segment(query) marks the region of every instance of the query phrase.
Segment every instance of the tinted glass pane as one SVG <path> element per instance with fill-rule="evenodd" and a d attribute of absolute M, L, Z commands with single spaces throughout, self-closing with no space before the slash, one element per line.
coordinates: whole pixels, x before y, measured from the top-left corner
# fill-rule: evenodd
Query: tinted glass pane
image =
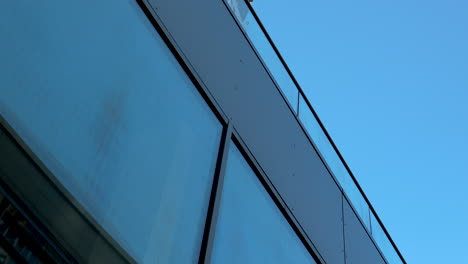
<path fill-rule="evenodd" d="M 325 161 L 341 186 L 352 204 L 368 229 L 370 230 L 369 208 L 367 203 L 351 177 L 349 173 L 322 129 L 302 95 L 300 95 L 299 108 L 299 118 Z"/>
<path fill-rule="evenodd" d="M 17 0 L 0 2 L 0 33 L 2 37 L 0 53 L 0 112 L 51 171 L 78 201 L 138 262 L 153 263 L 190 263 L 197 260 L 209 195 L 222 127 L 134 0 L 96 0 L 66 1 L 58 0 L 36 1 Z"/>
<path fill-rule="evenodd" d="M 297 112 L 298 96 L 298 90 L 283 64 L 252 14 L 244 0 L 226 0 L 226 1 L 234 14 L 246 32 L 264 62 L 283 93 L 295 112 Z"/>
<path fill-rule="evenodd" d="M 234 144 L 231 143 L 221 199 L 211 261 L 215 263 L 221 263 L 226 264 L 235 263 L 316 263 L 313 259 L 296 234 L 282 214 L 257 177 Z"/>

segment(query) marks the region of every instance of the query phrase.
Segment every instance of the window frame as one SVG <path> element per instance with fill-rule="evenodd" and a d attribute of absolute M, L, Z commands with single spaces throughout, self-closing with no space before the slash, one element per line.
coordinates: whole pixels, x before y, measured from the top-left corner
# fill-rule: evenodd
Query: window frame
<path fill-rule="evenodd" d="M 214 240 L 219 213 L 219 210 L 223 188 L 230 146 L 230 144 L 234 144 L 240 152 L 267 193 L 272 200 L 311 256 L 315 260 L 317 264 L 325 263 L 314 245 L 296 218 L 293 213 L 293 208 L 289 208 L 275 187 L 254 157 L 232 123 L 230 122 L 225 132 L 221 146 L 223 148 L 219 158 L 220 162 L 215 175 L 212 194 L 205 230 L 204 239 L 200 256 L 199 263 L 211 264 L 211 257 L 214 244 Z"/>
<path fill-rule="evenodd" d="M 293 208 L 289 208 L 275 187 L 250 151 L 233 124 L 232 119 L 223 112 L 221 108 L 204 83 L 179 46 L 157 14 L 157 8 L 154 8 L 149 0 L 136 0 L 150 21 L 161 36 L 166 44 L 201 94 L 212 110 L 224 126 L 212 187 L 203 237 L 198 264 L 207 263 L 209 264 L 213 246 L 214 236 L 219 211 L 220 201 L 226 168 L 227 158 L 231 141 L 236 145 L 241 153 L 260 181 L 267 192 L 311 255 L 318 264 L 325 263 L 323 258 L 303 228 L 293 214 Z"/>

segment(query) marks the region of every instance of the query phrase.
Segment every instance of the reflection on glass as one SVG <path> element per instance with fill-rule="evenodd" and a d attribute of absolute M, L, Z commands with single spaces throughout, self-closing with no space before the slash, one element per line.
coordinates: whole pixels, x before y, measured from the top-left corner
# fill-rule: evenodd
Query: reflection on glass
<path fill-rule="evenodd" d="M 0 112 L 64 186 L 113 238 L 139 263 L 191 263 L 197 261 L 222 126 L 206 104 L 171 53 L 147 19 L 135 1 L 120 0 L 46 1 L 31 1 L 19 0 L 0 3 L 0 34 L 2 38 L 0 53 Z"/>
<path fill-rule="evenodd" d="M 273 48 L 261 29 L 259 25 L 253 16 L 244 0 L 226 0 L 232 11 L 244 29 L 264 62 L 283 93 L 295 112 L 297 113 L 298 94 L 298 90 Z"/>
<path fill-rule="evenodd" d="M 344 190 L 349 199 L 366 226 L 368 229 L 370 223 L 368 211 L 369 209 L 367 203 L 352 179 L 347 170 L 320 126 L 310 109 L 302 95 L 301 94 L 299 105 L 299 118 L 326 162 L 333 173 Z"/>
<path fill-rule="evenodd" d="M 313 259 L 259 180 L 233 142 L 231 142 L 221 198 L 211 259 L 212 263 L 232 264 L 243 263 L 299 263 L 316 263 Z"/>
<path fill-rule="evenodd" d="M 401 259 L 388 238 L 380 225 L 374 215 L 375 214 L 371 214 L 372 235 L 378 246 L 385 257 L 389 264 L 403 264 L 402 260 Z"/>

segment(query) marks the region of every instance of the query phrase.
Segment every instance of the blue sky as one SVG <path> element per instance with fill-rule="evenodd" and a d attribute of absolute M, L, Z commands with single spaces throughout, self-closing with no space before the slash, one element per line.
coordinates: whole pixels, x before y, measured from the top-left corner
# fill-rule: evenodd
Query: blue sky
<path fill-rule="evenodd" d="M 441 263 L 468 263 L 468 117 L 468 1 L 455 0 L 333 1 L 301 0 L 286 1 L 274 0 L 254 0 L 253 5 L 280 51 L 309 98 L 378 213 L 408 262 L 416 264 Z"/>

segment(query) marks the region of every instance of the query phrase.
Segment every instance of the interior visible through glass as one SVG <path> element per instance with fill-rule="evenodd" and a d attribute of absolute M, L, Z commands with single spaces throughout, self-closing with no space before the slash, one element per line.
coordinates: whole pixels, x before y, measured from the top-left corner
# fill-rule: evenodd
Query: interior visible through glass
<path fill-rule="evenodd" d="M 27 220 L 14 204 L 2 194 L 0 192 L 0 263 L 8 264 L 21 263 L 32 263 L 36 264 L 45 263 L 73 263 L 75 260 L 68 259 L 64 259 L 36 228 L 31 222 Z"/>

